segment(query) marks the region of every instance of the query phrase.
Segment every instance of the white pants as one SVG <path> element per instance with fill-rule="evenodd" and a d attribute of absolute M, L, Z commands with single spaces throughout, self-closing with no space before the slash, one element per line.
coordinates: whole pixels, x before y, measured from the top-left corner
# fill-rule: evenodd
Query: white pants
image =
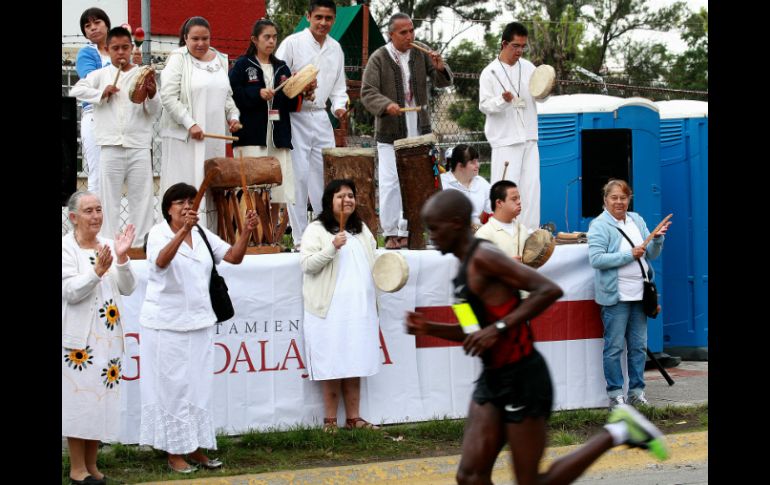
<path fill-rule="evenodd" d="M 103 237 L 114 239 L 121 226 L 121 219 L 120 215 L 123 184 L 126 184 L 128 205 L 129 203 L 128 221 L 136 226 L 136 235 L 133 243 L 133 247 L 142 247 L 144 243 L 144 238 L 153 225 L 154 196 L 153 187 L 151 152 L 149 148 L 126 148 L 119 146 L 101 146 L 101 196 L 104 218 L 102 228 L 100 232 Z"/>
<path fill-rule="evenodd" d="M 94 131 L 95 122 L 94 121 L 93 108 L 87 112 L 83 112 L 81 118 L 81 133 L 82 155 L 88 171 L 88 191 L 92 192 L 95 194 L 100 194 L 100 174 L 99 170 L 100 152 L 100 147 L 96 142 Z M 114 234 L 108 237 L 113 238 Z"/>
<path fill-rule="evenodd" d="M 289 219 L 292 229 L 292 237 L 295 245 L 299 243 L 308 224 L 307 209 L 308 196 L 315 216 L 322 211 L 321 201 L 324 188 L 324 181 L 322 149 L 335 147 L 333 128 L 325 110 L 316 110 L 290 113 L 293 149 L 291 155 L 293 168 L 295 191 L 295 198 L 294 203 L 288 205 Z"/>
<path fill-rule="evenodd" d="M 523 143 L 492 148 L 491 161 L 491 180 L 492 184 L 502 179 L 505 161 L 509 162 L 505 178 L 517 184 L 521 198 L 522 212 L 516 220 L 529 228 L 536 229 L 540 226 L 540 165 L 537 141 L 527 141 Z"/>
<path fill-rule="evenodd" d="M 398 236 L 398 225 L 403 208 L 395 154 L 394 145 L 377 142 L 378 166 L 379 217 L 384 236 Z"/>

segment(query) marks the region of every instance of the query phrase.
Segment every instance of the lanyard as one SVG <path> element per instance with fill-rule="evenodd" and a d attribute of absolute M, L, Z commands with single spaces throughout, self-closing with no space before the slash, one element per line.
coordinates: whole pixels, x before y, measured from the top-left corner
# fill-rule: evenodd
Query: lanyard
<path fill-rule="evenodd" d="M 516 95 L 517 99 L 520 97 L 521 81 L 521 66 L 518 60 L 515 65 L 518 65 L 519 69 L 518 84 L 518 89 L 514 88 L 512 81 L 508 75 L 507 71 L 504 65 L 500 60 L 498 56 L 498 61 L 503 69 L 503 73 L 504 73 Z"/>

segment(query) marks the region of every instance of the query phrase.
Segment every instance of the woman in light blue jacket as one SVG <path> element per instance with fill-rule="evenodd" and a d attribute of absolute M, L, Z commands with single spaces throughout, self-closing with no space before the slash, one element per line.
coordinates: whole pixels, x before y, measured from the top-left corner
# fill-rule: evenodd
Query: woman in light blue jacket
<path fill-rule="evenodd" d="M 641 215 L 627 210 L 633 193 L 624 180 L 611 179 L 603 188 L 605 210 L 590 224 L 588 235 L 590 264 L 595 270 L 595 300 L 601 307 L 601 316 L 604 327 L 603 363 L 610 409 L 627 402 L 623 392 L 624 382 L 621 365 L 624 343 L 627 347 L 627 366 L 629 379 L 628 394 L 628 403 L 633 405 L 648 404 L 644 394 L 644 373 L 647 343 L 647 321 L 642 302 L 644 278 L 642 272 L 642 266 L 650 281 L 654 278 L 653 270 L 647 260 L 657 258 L 662 250 L 664 236 L 671 222 L 665 224 L 646 247 L 642 244 L 650 233 Z M 632 245 L 625 236 L 631 239 Z"/>

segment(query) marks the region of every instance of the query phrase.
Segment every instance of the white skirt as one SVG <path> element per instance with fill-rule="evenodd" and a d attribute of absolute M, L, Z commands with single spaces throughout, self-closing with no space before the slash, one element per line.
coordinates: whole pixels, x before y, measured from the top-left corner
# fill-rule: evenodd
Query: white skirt
<path fill-rule="evenodd" d="M 199 448 L 216 449 L 216 441 L 212 409 L 214 362 L 213 326 L 198 330 L 183 332 L 141 328 L 140 358 L 142 375 L 140 380 L 141 400 L 141 422 L 139 443 L 173 454 L 188 454 Z"/>
<path fill-rule="evenodd" d="M 303 327 L 305 352 L 310 380 L 323 380 L 370 376 L 379 372 L 381 364 L 378 317 L 376 307 L 376 295 L 371 271 L 363 247 L 358 239 L 348 233 L 347 243 L 339 252 L 339 266 L 335 288 L 329 310 L 325 319 L 305 311 Z"/>
<path fill-rule="evenodd" d="M 98 440 L 106 442 L 117 442 L 119 437 L 121 408 L 120 383 L 122 375 L 123 333 L 119 312 L 110 292 L 110 287 L 105 278 L 101 283 L 103 301 L 98 302 L 98 310 L 94 313 L 85 349 L 62 349 L 62 436 L 90 440 Z"/>

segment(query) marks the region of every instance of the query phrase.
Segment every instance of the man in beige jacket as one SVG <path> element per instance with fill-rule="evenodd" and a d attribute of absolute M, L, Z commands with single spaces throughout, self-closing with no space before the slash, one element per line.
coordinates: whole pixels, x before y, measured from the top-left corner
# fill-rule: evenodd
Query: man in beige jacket
<path fill-rule="evenodd" d="M 490 192 L 490 199 L 494 212 L 487 222 L 474 235 L 479 238 L 491 241 L 506 254 L 517 260 L 521 261 L 525 241 L 531 232 L 522 224 L 516 221 L 522 209 L 519 191 L 516 184 L 508 180 L 501 180 L 492 185 Z"/>

